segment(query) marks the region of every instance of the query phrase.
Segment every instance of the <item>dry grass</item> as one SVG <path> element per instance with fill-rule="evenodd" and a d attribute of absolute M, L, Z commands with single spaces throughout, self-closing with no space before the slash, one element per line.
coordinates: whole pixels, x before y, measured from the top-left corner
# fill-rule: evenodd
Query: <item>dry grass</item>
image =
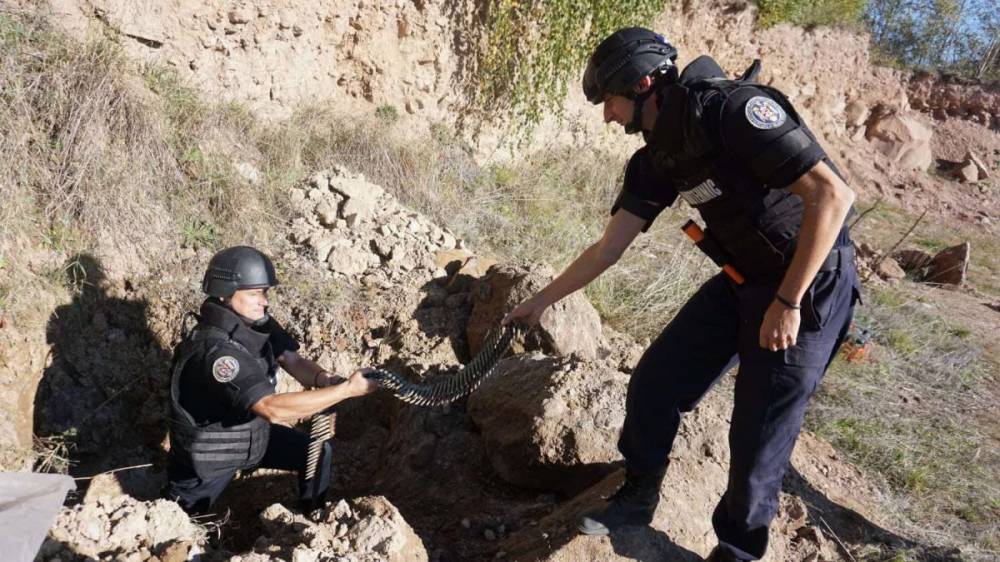
<path fill-rule="evenodd" d="M 133 93 L 126 73 L 121 72 L 126 63 L 120 51 L 111 43 L 97 40 L 82 46 L 65 41 L 48 31 L 40 22 L 0 13 L 0 86 L 4 103 L 0 107 L 0 176 L 5 178 L 2 188 L 5 204 L 0 214 L 4 239 L 17 230 L 47 241 L 54 251 L 64 251 L 63 242 L 71 239 L 87 245 L 126 249 L 133 246 L 127 234 L 162 228 L 162 206 L 158 194 L 171 179 L 172 161 L 161 141 L 163 134 L 140 97 Z M 11 252 L 10 259 L 14 267 L 18 256 Z"/>
<path fill-rule="evenodd" d="M 283 225 L 280 219 L 282 183 L 256 185 L 237 171 L 238 163 L 254 164 L 259 153 L 244 140 L 257 138 L 257 121 L 237 106 L 207 104 L 168 71 L 158 68 L 140 68 L 127 60 L 115 42 L 99 37 L 80 44 L 50 30 L 41 19 L 0 10 L 0 199 L 0 257 L 6 267 L 0 288 L 1 306 L 13 313 L 31 308 L 37 287 L 65 277 L 59 270 L 70 256 L 83 252 L 93 253 L 118 275 L 144 273 L 179 245 L 212 246 L 236 241 L 268 245 Z"/>
<path fill-rule="evenodd" d="M 997 446 L 995 409 L 998 366 L 983 355 L 982 346 L 958 320 L 928 306 L 934 289 L 907 286 L 869 291 L 867 305 L 858 311 L 857 321 L 876 332 L 876 350 L 868 363 L 834 362 L 807 417 L 807 425 L 832 442 L 852 460 L 878 477 L 891 500 L 887 505 L 913 534 L 934 545 L 972 544 L 987 553 L 1000 551 L 1000 487 L 1000 450 Z"/>

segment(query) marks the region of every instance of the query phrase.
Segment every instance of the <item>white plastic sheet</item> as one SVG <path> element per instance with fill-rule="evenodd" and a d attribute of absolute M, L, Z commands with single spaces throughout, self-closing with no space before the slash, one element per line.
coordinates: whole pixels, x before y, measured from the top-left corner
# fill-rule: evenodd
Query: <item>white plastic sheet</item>
<path fill-rule="evenodd" d="M 18 472 L 0 472 L 0 555 L 5 561 L 20 562 L 31 562 L 35 557 L 39 548 L 63 503 L 67 492 L 75 488 L 74 479 L 65 475 Z"/>

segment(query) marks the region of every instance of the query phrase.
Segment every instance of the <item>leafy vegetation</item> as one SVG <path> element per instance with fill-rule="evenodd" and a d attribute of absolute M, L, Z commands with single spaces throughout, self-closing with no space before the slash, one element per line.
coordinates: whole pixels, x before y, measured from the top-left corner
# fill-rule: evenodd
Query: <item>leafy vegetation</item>
<path fill-rule="evenodd" d="M 872 35 L 872 40 L 884 62 L 911 68 L 939 69 L 972 78 L 987 80 L 1000 79 L 1000 13 L 994 0 L 868 0 L 863 19 Z"/>
<path fill-rule="evenodd" d="M 548 114 L 558 112 L 570 84 L 575 83 L 589 55 L 602 39 L 619 28 L 638 25 L 648 26 L 650 21 L 665 8 L 666 0 L 622 0 L 617 2 L 556 0 L 541 2 L 527 2 L 516 0 L 491 0 L 487 5 L 483 25 L 472 27 L 479 32 L 473 39 L 477 49 L 471 81 L 473 105 L 481 114 L 511 118 L 516 126 L 523 126 L 523 134 Z"/>
<path fill-rule="evenodd" d="M 784 22 L 806 27 L 841 24 L 856 24 L 860 22 L 867 0 L 758 0 L 757 4 L 759 8 L 758 23 L 763 27 L 767 27 Z"/>

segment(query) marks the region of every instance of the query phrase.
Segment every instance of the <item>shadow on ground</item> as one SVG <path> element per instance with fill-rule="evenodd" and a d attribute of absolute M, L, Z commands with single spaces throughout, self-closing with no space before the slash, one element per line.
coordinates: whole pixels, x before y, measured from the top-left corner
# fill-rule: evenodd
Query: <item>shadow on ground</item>
<path fill-rule="evenodd" d="M 148 325 L 148 302 L 140 298 L 127 298 L 132 291 L 127 282 L 121 287 L 113 286 L 104 276 L 100 262 L 93 255 L 81 254 L 70 259 L 65 266 L 65 283 L 74 293 L 72 301 L 54 309 L 47 326 L 47 340 L 51 347 L 51 360 L 39 383 L 34 405 L 33 431 L 54 455 L 68 455 L 69 473 L 76 477 L 85 477 L 119 467 L 162 462 L 162 443 L 166 430 L 165 419 L 170 351 L 163 348 Z M 118 480 L 124 491 L 138 498 L 148 495 L 146 481 L 121 473 Z M 90 480 L 80 480 L 82 495 Z"/>

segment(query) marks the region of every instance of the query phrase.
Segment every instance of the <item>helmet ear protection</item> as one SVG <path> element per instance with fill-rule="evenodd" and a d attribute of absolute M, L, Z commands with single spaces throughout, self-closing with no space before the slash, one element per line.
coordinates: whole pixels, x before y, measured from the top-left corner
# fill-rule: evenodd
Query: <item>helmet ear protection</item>
<path fill-rule="evenodd" d="M 606 95 L 620 95 L 633 100 L 636 96 L 634 88 L 643 77 L 656 73 L 667 74 L 671 68 L 676 78 L 676 71 L 674 64 L 678 51 L 665 40 L 663 36 L 644 28 L 632 27 L 620 29 L 602 41 L 595 50 L 589 60 L 583 76 L 583 91 L 588 100 L 594 104 L 602 103 Z"/>
<path fill-rule="evenodd" d="M 278 285 L 278 280 L 272 263 L 267 256 L 254 248 L 246 246 L 237 246 L 222 250 L 213 256 L 203 278 L 202 289 L 207 295 L 219 298 L 227 298 L 232 296 L 236 290 L 256 288 L 268 288 Z"/>

